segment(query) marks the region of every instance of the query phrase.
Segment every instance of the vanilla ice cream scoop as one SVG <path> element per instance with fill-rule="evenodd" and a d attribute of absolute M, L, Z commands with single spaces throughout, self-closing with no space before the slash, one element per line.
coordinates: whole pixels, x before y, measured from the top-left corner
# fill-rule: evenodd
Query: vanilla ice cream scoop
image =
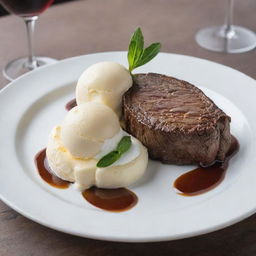
<path fill-rule="evenodd" d="M 122 95 L 131 87 L 133 82 L 132 77 L 129 71 L 123 66 L 117 63 L 113 62 L 101 62 L 91 66 L 83 72 L 78 81 L 76 89 L 76 100 L 78 105 L 86 102 L 95 101 L 103 103 L 111 108 L 120 116 L 121 112 Z"/>
<path fill-rule="evenodd" d="M 52 129 L 49 137 L 46 152 L 48 163 L 53 173 L 60 178 L 67 181 L 74 182 L 76 181 L 75 176 L 75 171 L 80 172 L 79 171 L 83 170 L 83 175 L 87 178 L 83 179 L 83 183 L 85 187 L 89 187 L 95 183 L 95 176 L 96 166 L 97 160 L 93 159 L 94 158 L 88 159 L 79 159 L 72 156 L 66 148 L 65 148 L 61 139 L 61 126 L 57 126 Z"/>
<path fill-rule="evenodd" d="M 69 111 L 64 120 L 61 126 L 61 139 L 65 148 L 75 157 L 80 158 L 90 158 L 94 156 L 99 153 L 103 144 L 105 140 L 110 138 L 119 132 L 120 128 L 119 121 L 117 115 L 107 106 L 100 103 L 94 102 L 88 102 L 75 107 Z"/>
<path fill-rule="evenodd" d="M 46 153 L 49 165 L 54 174 L 62 179 L 72 182 L 74 182 L 76 187 L 81 190 L 89 188 L 94 185 L 103 188 L 115 188 L 129 186 L 140 178 L 144 173 L 147 167 L 148 159 L 147 150 L 136 138 L 132 137 L 132 146 L 127 152 L 123 154 L 121 158 L 110 166 L 103 168 L 97 168 L 97 163 L 100 157 L 99 153 L 96 158 L 84 159 L 79 159 L 71 155 L 68 150 L 64 146 L 61 137 L 62 127 L 57 125 L 52 131 L 49 137 Z M 114 137 L 105 141 L 102 154 L 106 154 L 113 148 L 113 144 L 117 143 L 120 138 L 124 135 L 128 135 L 124 131 L 120 130 Z"/>

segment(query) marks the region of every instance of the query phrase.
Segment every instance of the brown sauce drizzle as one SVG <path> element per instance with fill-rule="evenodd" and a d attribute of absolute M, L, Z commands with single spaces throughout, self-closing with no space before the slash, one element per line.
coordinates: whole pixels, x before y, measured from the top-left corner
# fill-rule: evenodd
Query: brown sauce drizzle
<path fill-rule="evenodd" d="M 64 189 L 68 188 L 70 184 L 70 182 L 62 180 L 60 178 L 53 174 L 48 164 L 47 158 L 46 155 L 46 149 L 44 149 L 37 153 L 37 154 L 35 157 L 35 163 L 40 176 L 46 182 L 52 186 L 57 188 Z"/>
<path fill-rule="evenodd" d="M 128 210 L 134 206 L 135 206 L 138 201 L 138 199 L 136 195 L 131 191 L 125 188 L 109 189 L 101 189 L 96 187 L 92 187 L 92 188 L 84 190 L 82 193 L 83 197 L 90 203 L 95 206 L 102 209 L 113 212 L 119 212 Z"/>
<path fill-rule="evenodd" d="M 212 165 L 208 167 L 199 167 L 195 169 L 184 174 L 177 178 L 174 184 L 175 190 L 176 188 L 179 194 L 185 196 L 193 196 L 201 194 L 206 192 L 214 188 L 221 183 L 225 176 L 227 169 L 229 165 L 229 161 L 232 157 L 234 155 L 238 152 L 239 148 L 239 144 L 236 138 L 232 135 L 232 142 L 229 150 L 226 155 L 226 159 L 222 162 L 217 161 Z"/>
<path fill-rule="evenodd" d="M 76 105 L 77 107 L 76 99 L 72 99 L 72 100 L 68 102 L 65 106 L 65 109 L 68 111 L 75 107 Z"/>

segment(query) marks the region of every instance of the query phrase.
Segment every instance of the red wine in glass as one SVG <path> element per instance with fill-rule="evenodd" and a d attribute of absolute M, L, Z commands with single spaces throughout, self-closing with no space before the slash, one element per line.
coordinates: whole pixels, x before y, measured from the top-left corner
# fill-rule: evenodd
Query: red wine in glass
<path fill-rule="evenodd" d="M 46 57 L 35 57 L 34 53 L 33 40 L 34 29 L 35 23 L 38 18 L 38 15 L 44 11 L 52 4 L 54 0 L 0 0 L 0 2 L 9 12 L 14 14 L 22 18 L 25 22 L 27 31 L 28 43 L 28 57 L 24 58 L 19 58 L 14 60 L 7 64 L 3 71 L 3 75 L 7 80 L 11 81 L 23 74 L 40 66 L 57 62 L 54 59 Z"/>
<path fill-rule="evenodd" d="M 36 16 L 43 12 L 45 10 L 52 4 L 53 0 L 1 0 L 2 5 L 10 12 L 16 15 L 23 17 Z"/>

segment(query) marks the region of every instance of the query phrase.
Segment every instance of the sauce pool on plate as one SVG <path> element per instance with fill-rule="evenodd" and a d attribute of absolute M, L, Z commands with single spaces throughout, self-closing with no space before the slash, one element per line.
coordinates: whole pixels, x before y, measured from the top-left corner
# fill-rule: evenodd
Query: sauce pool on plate
<path fill-rule="evenodd" d="M 48 164 L 47 158 L 46 155 L 46 149 L 42 149 L 35 157 L 35 163 L 40 176 L 41 176 L 42 179 L 50 185 L 57 188 L 64 189 L 68 188 L 70 184 L 70 182 L 62 180 L 60 178 L 53 174 Z"/>
<path fill-rule="evenodd" d="M 119 212 L 128 210 L 134 206 L 135 206 L 138 201 L 138 199 L 136 195 L 131 191 L 125 188 L 109 189 L 103 189 L 95 187 L 92 187 L 92 188 L 84 190 L 82 193 L 83 197 L 90 203 L 95 206 L 102 209 L 113 212 Z"/>
<path fill-rule="evenodd" d="M 186 196 L 193 196 L 201 194 L 206 192 L 216 187 L 224 179 L 226 171 L 229 165 L 229 161 L 232 157 L 232 156 L 236 154 L 239 149 L 239 144 L 236 138 L 232 135 L 232 142 L 229 150 L 226 155 L 226 159 L 222 162 L 216 161 L 213 165 L 206 167 L 199 167 L 182 175 L 176 179 L 174 183 L 174 187 L 177 191 L 178 194 Z"/>

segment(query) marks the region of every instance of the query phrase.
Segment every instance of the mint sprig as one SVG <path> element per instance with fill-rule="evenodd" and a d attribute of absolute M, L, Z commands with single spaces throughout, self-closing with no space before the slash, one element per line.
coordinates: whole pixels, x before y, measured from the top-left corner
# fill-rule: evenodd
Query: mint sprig
<path fill-rule="evenodd" d="M 161 43 L 154 43 L 144 49 L 144 37 L 140 28 L 137 28 L 131 38 L 128 51 L 128 55 L 129 71 L 131 72 L 136 68 L 145 64 L 154 58 L 159 52 L 161 47 Z"/>
<path fill-rule="evenodd" d="M 123 154 L 128 151 L 132 144 L 130 136 L 124 136 L 119 142 L 116 149 L 115 150 L 110 152 L 106 155 L 104 156 L 98 161 L 96 166 L 101 168 L 110 166 L 111 165 L 119 159 L 120 159 Z"/>

